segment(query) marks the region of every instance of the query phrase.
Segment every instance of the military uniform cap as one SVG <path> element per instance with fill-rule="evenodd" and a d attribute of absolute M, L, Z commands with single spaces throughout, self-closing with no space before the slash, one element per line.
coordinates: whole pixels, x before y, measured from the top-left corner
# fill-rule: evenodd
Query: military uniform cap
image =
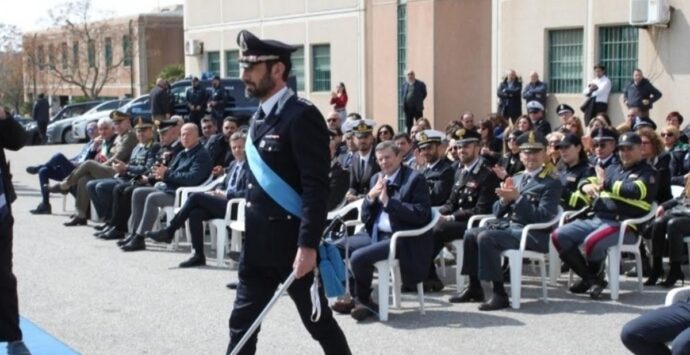
<path fill-rule="evenodd" d="M 544 111 L 544 107 L 540 102 L 536 101 L 531 101 L 527 103 L 527 111 L 529 112 L 533 112 Z"/>
<path fill-rule="evenodd" d="M 424 130 L 415 134 L 415 140 L 419 148 L 423 148 L 428 145 L 432 143 L 436 143 L 440 144 L 445 137 L 445 133 L 435 130 Z"/>
<path fill-rule="evenodd" d="M 178 123 L 176 119 L 171 119 L 167 120 L 157 120 L 154 122 L 157 128 L 159 133 L 163 133 L 170 129 L 170 128 L 174 127 L 178 125 Z"/>
<path fill-rule="evenodd" d="M 149 128 L 153 128 L 154 124 L 153 123 L 150 119 L 146 119 L 142 117 L 138 117 L 136 120 L 135 130 L 136 129 L 142 129 Z"/>
<path fill-rule="evenodd" d="M 619 137 L 618 144 L 619 147 L 638 145 L 641 145 L 642 142 L 640 137 L 637 133 L 633 132 L 626 132 Z"/>
<path fill-rule="evenodd" d="M 114 110 L 110 113 L 109 117 L 114 121 L 122 121 L 126 119 L 130 119 L 131 117 L 130 115 L 124 112 L 116 110 Z"/>
<path fill-rule="evenodd" d="M 570 106 L 566 104 L 561 104 L 557 106 L 556 111 L 558 115 L 560 115 L 564 113 L 569 112 L 572 114 L 574 114 L 574 109 Z"/>
<path fill-rule="evenodd" d="M 572 133 L 569 132 L 564 135 L 564 137 L 560 142 L 556 144 L 557 147 L 562 148 L 568 147 L 576 145 L 577 146 L 582 146 L 582 143 L 580 138 L 576 135 Z"/>
<path fill-rule="evenodd" d="M 617 134 L 612 130 L 608 128 L 600 128 L 593 130 L 591 133 L 591 137 L 594 142 L 604 141 L 607 140 L 616 141 L 617 139 Z"/>
<path fill-rule="evenodd" d="M 364 137 L 368 134 L 371 134 L 376 124 L 374 120 L 368 119 L 361 119 L 353 122 L 352 131 L 358 137 Z"/>
<path fill-rule="evenodd" d="M 279 41 L 273 40 L 262 40 L 247 30 L 241 30 L 237 37 L 237 44 L 240 49 L 241 55 L 239 59 L 239 62 L 242 67 L 247 68 L 254 64 L 274 60 L 279 60 L 285 58 L 289 58 L 290 54 L 296 50 L 297 48 Z"/>
<path fill-rule="evenodd" d="M 455 140 L 456 140 L 455 145 L 459 146 L 463 146 L 472 143 L 476 143 L 480 141 L 480 134 L 475 130 L 470 130 L 463 128 L 458 128 L 452 135 Z"/>
<path fill-rule="evenodd" d="M 526 132 L 519 136 L 516 141 L 518 145 L 520 150 L 544 150 L 547 145 L 547 141 L 545 137 L 540 133 L 532 130 L 527 132 Z"/>

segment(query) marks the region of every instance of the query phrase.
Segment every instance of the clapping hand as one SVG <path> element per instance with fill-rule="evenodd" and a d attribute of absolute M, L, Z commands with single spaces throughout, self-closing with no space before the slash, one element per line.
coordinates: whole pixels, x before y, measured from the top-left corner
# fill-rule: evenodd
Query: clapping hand
<path fill-rule="evenodd" d="M 372 201 L 375 200 L 380 197 L 384 188 L 384 179 L 382 174 L 379 174 L 379 175 L 378 179 L 376 183 L 367 194 L 368 199 Z"/>
<path fill-rule="evenodd" d="M 492 167 L 493 172 L 495 173 L 500 180 L 504 180 L 508 174 L 505 168 L 499 165 L 496 165 Z"/>
<path fill-rule="evenodd" d="M 500 197 L 501 201 L 505 204 L 509 203 L 515 200 L 519 197 L 519 192 L 515 186 L 512 178 L 508 177 L 505 181 L 501 183 L 500 187 L 495 190 L 497 195 Z"/>
<path fill-rule="evenodd" d="M 128 167 L 125 163 L 117 159 L 113 162 L 112 167 L 118 174 L 121 174 L 125 172 L 126 171 Z"/>
<path fill-rule="evenodd" d="M 605 169 L 598 165 L 595 167 L 596 176 L 598 180 L 598 183 L 600 187 L 603 186 L 604 182 L 606 178 Z"/>

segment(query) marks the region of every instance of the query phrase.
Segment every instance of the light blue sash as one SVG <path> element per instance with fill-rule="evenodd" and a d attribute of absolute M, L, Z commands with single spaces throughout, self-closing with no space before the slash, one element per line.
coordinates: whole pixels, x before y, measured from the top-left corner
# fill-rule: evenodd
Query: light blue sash
<path fill-rule="evenodd" d="M 263 190 L 279 205 L 291 214 L 302 219 L 302 200 L 300 195 L 287 183 L 268 166 L 262 159 L 253 142 L 252 135 L 253 129 L 249 129 L 248 136 L 245 145 L 245 150 L 248 164 L 251 172 Z"/>

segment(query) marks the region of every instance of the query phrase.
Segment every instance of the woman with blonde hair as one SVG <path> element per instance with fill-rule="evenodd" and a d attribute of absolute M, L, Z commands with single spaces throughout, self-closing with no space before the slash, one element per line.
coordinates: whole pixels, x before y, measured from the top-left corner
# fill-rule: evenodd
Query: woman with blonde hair
<path fill-rule="evenodd" d="M 581 137 L 585 134 L 583 126 L 582 121 L 579 117 L 575 116 L 570 116 L 566 121 L 564 127 L 566 131 L 571 133 L 579 137 Z M 567 132 L 562 132 L 565 133 Z"/>

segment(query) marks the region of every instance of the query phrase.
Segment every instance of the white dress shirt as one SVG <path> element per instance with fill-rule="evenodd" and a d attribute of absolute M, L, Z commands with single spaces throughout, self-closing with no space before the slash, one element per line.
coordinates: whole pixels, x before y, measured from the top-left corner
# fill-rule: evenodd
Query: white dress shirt
<path fill-rule="evenodd" d="M 377 223 L 379 231 L 387 233 L 393 233 L 388 213 L 382 210 Z M 392 175 L 388 176 L 383 176 L 386 182 L 394 181 L 398 174 L 401 169 L 397 169 Z M 389 198 L 390 200 L 390 195 Z"/>
<path fill-rule="evenodd" d="M 595 97 L 595 101 L 601 103 L 608 103 L 609 96 L 611 89 L 612 85 L 610 80 L 605 74 L 601 77 L 595 77 L 589 84 L 594 84 L 599 88 L 591 94 Z M 589 87 L 586 87 L 583 92 L 585 95 L 589 93 Z"/>

